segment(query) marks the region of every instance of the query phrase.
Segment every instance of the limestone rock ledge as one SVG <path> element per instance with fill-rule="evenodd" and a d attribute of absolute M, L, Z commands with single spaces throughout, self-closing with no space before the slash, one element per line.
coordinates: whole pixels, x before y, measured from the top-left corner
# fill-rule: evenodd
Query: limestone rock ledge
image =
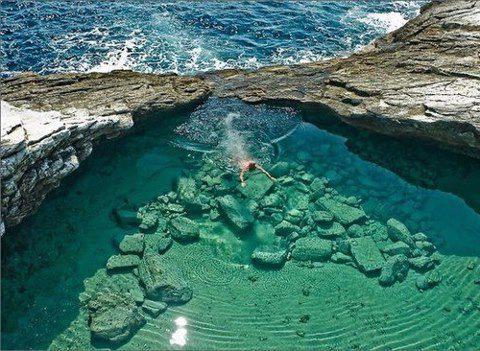
<path fill-rule="evenodd" d="M 228 97 L 235 96 L 249 102 L 288 102 L 307 104 L 313 107 L 327 107 L 337 113 L 344 122 L 392 136 L 417 138 L 433 142 L 443 147 L 480 158 L 480 1 L 447 0 L 434 2 L 422 7 L 421 14 L 401 28 L 376 41 L 364 50 L 349 57 L 293 66 L 266 67 L 255 72 L 235 70 L 212 74 L 209 78 L 217 83 L 215 90 L 216 95 Z"/>
<path fill-rule="evenodd" d="M 2 98 L 9 102 L 1 101 L 1 142 L 0 146 L 2 194 L 2 217 L 0 232 L 4 233 L 5 227 L 17 224 L 26 216 L 34 212 L 51 189 L 58 186 L 61 179 L 76 169 L 81 161 L 91 153 L 94 142 L 102 137 L 112 138 L 119 135 L 133 126 L 135 120 L 150 112 L 165 111 L 201 101 L 209 94 L 210 88 L 199 78 L 180 77 L 172 75 L 157 76 L 124 71 L 120 71 L 107 74 L 65 74 L 42 77 L 31 74 L 27 74 L 4 80 Z"/>
<path fill-rule="evenodd" d="M 4 221 L 7 226 L 14 225 L 36 210 L 45 196 L 65 176 L 77 168 L 79 163 L 90 154 L 94 142 L 102 137 L 114 137 L 132 127 L 135 120 L 151 112 L 167 110 L 198 103 L 211 94 L 221 97 L 237 97 L 252 103 L 268 102 L 302 104 L 317 108 L 329 108 L 347 123 L 393 136 L 423 139 L 443 147 L 480 158 L 480 1 L 464 0 L 447 0 L 432 2 L 423 8 L 420 15 L 398 30 L 378 40 L 364 50 L 349 57 L 293 66 L 271 66 L 256 71 L 230 70 L 208 73 L 197 77 L 145 74 L 126 71 L 116 71 L 107 73 L 39 75 L 26 74 L 2 80 L 2 122 L 0 147 L 2 192 L 2 218 L 0 232 L 4 232 Z"/>

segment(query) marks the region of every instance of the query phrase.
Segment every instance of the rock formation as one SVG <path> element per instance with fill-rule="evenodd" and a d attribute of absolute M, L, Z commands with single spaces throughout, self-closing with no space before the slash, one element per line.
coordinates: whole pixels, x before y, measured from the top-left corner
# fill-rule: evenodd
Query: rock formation
<path fill-rule="evenodd" d="M 165 111 L 200 102 L 211 94 L 221 97 L 237 97 L 249 102 L 257 103 L 266 102 L 304 104 L 318 108 L 327 108 L 334 112 L 346 123 L 394 136 L 423 139 L 449 149 L 480 158 L 480 3 L 476 1 L 461 1 L 447 0 L 426 5 L 418 17 L 410 21 L 402 28 L 378 40 L 364 50 L 349 57 L 300 65 L 268 67 L 252 72 L 237 70 L 214 72 L 197 77 L 181 77 L 174 75 L 158 75 L 119 71 L 108 73 L 39 75 L 25 74 L 3 80 L 2 127 L 0 148 L 2 192 L 2 217 L 0 232 L 4 232 L 4 221 L 7 226 L 18 224 L 23 218 L 36 210 L 47 193 L 59 184 L 60 180 L 78 167 L 79 163 L 91 153 L 93 143 L 103 137 L 114 137 L 132 127 L 135 119 L 154 112 Z"/>
<path fill-rule="evenodd" d="M 93 143 L 103 137 L 111 138 L 119 135 L 133 126 L 134 120 L 154 111 L 165 111 L 194 103 L 206 97 L 209 91 L 202 79 L 169 75 L 152 75 L 123 71 L 119 71 L 106 74 L 67 74 L 44 76 L 29 74 L 3 80 L 3 99 L 7 101 L 2 103 L 1 145 L 0 149 L 2 190 L 2 229 L 4 221 L 7 226 L 18 224 L 23 218 L 36 210 L 50 190 L 59 185 L 59 181 L 78 167 L 79 163 L 91 153 Z"/>

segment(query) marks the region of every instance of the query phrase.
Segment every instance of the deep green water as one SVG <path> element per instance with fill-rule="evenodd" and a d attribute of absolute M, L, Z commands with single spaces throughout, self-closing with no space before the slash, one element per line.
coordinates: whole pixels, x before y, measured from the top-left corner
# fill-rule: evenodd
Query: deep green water
<path fill-rule="evenodd" d="M 250 263 L 249 254 L 259 244 L 276 240 L 269 227 L 257 223 L 254 235 L 240 237 L 221 221 L 213 222 L 201 217 L 195 219 L 201 224 L 200 240 L 186 245 L 177 243 L 163 256 L 167 267 L 181 271 L 194 291 L 194 297 L 185 305 L 171 307 L 156 319 L 151 319 L 120 349 L 178 349 L 182 347 L 170 343 L 178 316 L 187 319 L 186 349 L 406 349 L 441 349 L 472 350 L 480 347 L 480 162 L 419 144 L 397 141 L 349 128 L 335 121 L 323 111 L 302 111 L 303 122 L 273 148 L 262 149 L 262 159 L 268 169 L 278 161 L 287 161 L 300 166 L 299 171 L 330 179 L 330 186 L 346 197 L 353 196 L 362 200 L 363 209 L 371 218 L 383 223 L 392 217 L 399 219 L 414 233 L 423 231 L 436 246 L 442 262 L 435 269 L 443 277 L 439 285 L 421 293 L 415 286 L 417 273 L 410 269 L 406 280 L 389 287 L 379 286 L 377 278 L 366 276 L 353 267 L 329 262 L 309 266 L 290 260 L 279 270 L 260 269 Z M 138 232 L 136 227 L 119 228 L 113 215 L 113 209 L 123 207 L 137 208 L 172 190 L 180 176 L 197 172 L 207 162 L 219 159 L 173 145 L 173 129 L 189 118 L 186 112 L 177 116 L 156 116 L 126 137 L 101 144 L 76 173 L 64 181 L 62 186 L 50 195 L 36 214 L 17 227 L 10 229 L 2 240 L 2 349 L 45 349 L 55 340 L 57 346 L 81 348 L 90 347 L 90 335 L 79 315 L 78 295 L 84 290 L 83 281 L 96 273 L 116 251 L 112 238 Z M 239 116 L 258 113 L 268 121 L 275 117 L 276 109 L 260 109 L 256 112 L 243 105 L 234 105 Z"/>

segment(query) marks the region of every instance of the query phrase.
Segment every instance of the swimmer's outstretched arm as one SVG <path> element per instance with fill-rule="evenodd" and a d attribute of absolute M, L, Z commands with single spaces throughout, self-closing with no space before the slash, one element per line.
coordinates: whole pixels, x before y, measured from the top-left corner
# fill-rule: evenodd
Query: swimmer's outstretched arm
<path fill-rule="evenodd" d="M 244 187 L 246 186 L 246 184 L 244 180 L 244 176 L 245 170 L 243 167 L 240 172 L 240 176 L 241 186 Z"/>
<path fill-rule="evenodd" d="M 256 167 L 258 169 L 262 172 L 269 178 L 274 181 L 277 180 L 272 176 L 261 166 L 257 164 Z"/>

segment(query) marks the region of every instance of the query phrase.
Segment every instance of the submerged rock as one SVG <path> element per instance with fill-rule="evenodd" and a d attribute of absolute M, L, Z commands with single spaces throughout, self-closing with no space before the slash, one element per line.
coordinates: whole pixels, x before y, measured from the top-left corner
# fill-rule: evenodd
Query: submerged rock
<path fill-rule="evenodd" d="M 294 232 L 298 232 L 300 231 L 300 227 L 289 222 L 290 221 L 282 220 L 281 222 L 274 227 L 275 233 L 275 235 L 284 237 L 289 235 L 293 233 Z"/>
<path fill-rule="evenodd" d="M 426 271 L 434 268 L 436 263 L 436 262 L 435 258 L 425 256 L 422 256 L 418 257 L 414 257 L 409 259 L 410 266 L 414 269 L 420 271 Z"/>
<path fill-rule="evenodd" d="M 153 229 L 156 227 L 158 219 L 158 215 L 157 214 L 152 212 L 147 212 L 149 213 L 142 214 L 141 217 L 141 222 L 139 226 L 140 229 L 144 231 L 148 231 Z"/>
<path fill-rule="evenodd" d="M 231 195 L 226 195 L 217 199 L 219 205 L 222 212 L 233 226 L 237 229 L 243 231 L 250 227 L 254 223 L 254 218 L 250 210 Z"/>
<path fill-rule="evenodd" d="M 114 255 L 109 258 L 106 265 L 108 270 L 112 270 L 129 268 L 133 268 L 139 265 L 141 261 L 139 257 L 136 255 Z"/>
<path fill-rule="evenodd" d="M 331 256 L 333 250 L 331 241 L 315 237 L 306 237 L 300 238 L 295 242 L 295 247 L 292 252 L 292 258 L 293 258 L 299 261 L 324 261 L 328 260 Z"/>
<path fill-rule="evenodd" d="M 363 210 L 334 200 L 330 198 L 322 197 L 317 200 L 316 204 L 322 208 L 332 213 L 339 222 L 343 225 L 349 226 L 354 223 L 362 221 L 366 219 L 366 215 Z"/>
<path fill-rule="evenodd" d="M 179 201 L 184 203 L 186 207 L 192 210 L 200 210 L 202 206 L 198 198 L 199 192 L 196 186 L 195 180 L 192 178 L 185 178 L 183 177 L 179 179 L 177 190 Z"/>
<path fill-rule="evenodd" d="M 275 194 L 271 194 L 266 196 L 260 201 L 261 206 L 269 208 L 280 208 L 284 205 L 284 201 L 279 195 Z"/>
<path fill-rule="evenodd" d="M 170 231 L 173 238 L 174 239 L 180 242 L 189 242 L 198 239 L 200 232 L 198 224 L 194 221 L 186 217 L 181 216 L 173 218 L 170 222 Z"/>
<path fill-rule="evenodd" d="M 329 223 L 333 221 L 334 219 L 334 215 L 331 213 L 327 211 L 315 211 L 314 213 L 313 211 L 312 218 L 313 220 L 318 223 Z"/>
<path fill-rule="evenodd" d="M 339 223 L 338 222 L 334 222 L 329 225 L 321 225 L 317 227 L 317 230 L 320 236 L 328 238 L 333 238 L 341 236 L 343 236 L 346 232 L 345 228 Z"/>
<path fill-rule="evenodd" d="M 407 256 L 411 256 L 411 247 L 402 241 L 400 241 L 395 243 L 387 245 L 383 248 L 382 247 L 382 252 L 383 252 L 391 256 L 397 255 L 401 254 Z"/>
<path fill-rule="evenodd" d="M 411 234 L 407 227 L 401 222 L 393 218 L 390 218 L 387 222 L 388 233 L 392 241 L 401 241 L 405 243 L 410 247 L 414 247 L 414 242 L 411 236 Z"/>
<path fill-rule="evenodd" d="M 386 286 L 390 286 L 397 282 L 402 282 L 406 277 L 408 273 L 409 267 L 408 259 L 405 255 L 401 254 L 388 258 L 381 270 L 381 274 L 379 278 L 379 284 Z"/>
<path fill-rule="evenodd" d="M 172 238 L 169 236 L 158 234 L 145 235 L 145 254 L 154 254 L 158 253 L 162 254 L 166 252 L 171 246 L 173 242 Z"/>
<path fill-rule="evenodd" d="M 186 283 L 179 271 L 171 269 L 169 270 L 165 269 L 161 256 L 157 254 L 144 257 L 138 268 L 138 277 L 145 288 L 147 297 L 150 299 L 157 301 L 162 301 L 168 303 L 186 303 L 192 298 L 193 292 L 191 288 Z"/>
<path fill-rule="evenodd" d="M 348 255 L 341 252 L 335 252 L 331 257 L 331 261 L 335 263 L 342 264 L 348 264 L 353 263 L 353 258 Z"/>
<path fill-rule="evenodd" d="M 142 306 L 143 310 L 150 314 L 152 317 L 156 317 L 163 312 L 166 311 L 168 305 L 164 302 L 160 301 L 156 301 L 150 300 L 146 299 L 148 300 L 145 300 Z"/>
<path fill-rule="evenodd" d="M 422 275 L 418 276 L 416 280 L 416 286 L 420 291 L 424 291 L 432 288 L 439 284 L 442 280 L 441 276 L 436 271 L 432 271 Z"/>
<path fill-rule="evenodd" d="M 134 254 L 139 254 L 141 255 L 143 253 L 145 244 L 144 239 L 144 234 L 135 234 L 131 235 L 126 235 L 120 243 L 119 246 L 120 251 L 127 254 L 131 253 Z"/>
<path fill-rule="evenodd" d="M 121 226 L 127 225 L 136 226 L 140 224 L 141 223 L 141 219 L 137 217 L 137 215 L 136 211 L 125 209 L 115 209 L 114 213 L 117 221 Z"/>
<path fill-rule="evenodd" d="M 358 267 L 365 273 L 371 273 L 379 271 L 384 265 L 385 261 L 374 241 L 371 237 L 360 237 L 362 238 L 352 239 L 351 244 L 351 252 L 354 259 Z"/>
<path fill-rule="evenodd" d="M 275 268 L 283 266 L 286 261 L 287 257 L 287 250 L 285 249 L 267 246 L 260 246 L 262 247 L 257 247 L 254 251 L 251 256 L 252 261 L 255 263 L 266 266 Z"/>
<path fill-rule="evenodd" d="M 279 178 L 288 175 L 290 171 L 290 166 L 288 162 L 286 162 L 282 161 L 275 164 L 270 170 L 270 174 L 274 177 Z"/>
<path fill-rule="evenodd" d="M 260 200 L 269 192 L 273 185 L 273 181 L 268 178 L 265 174 L 261 173 L 257 173 L 250 175 L 246 181 L 246 187 L 238 186 L 238 191 L 244 195 L 247 199 L 251 199 Z"/>
<path fill-rule="evenodd" d="M 145 319 L 136 305 L 135 301 L 127 296 L 116 293 L 103 293 L 91 300 L 88 305 L 89 315 L 89 327 L 93 337 L 114 343 L 120 343 L 129 339 L 138 328 L 145 324 Z"/>
<path fill-rule="evenodd" d="M 369 236 L 373 238 L 375 242 L 382 242 L 388 240 L 389 237 L 387 227 L 379 222 L 370 220 L 366 224 L 362 226 L 363 231 L 365 236 Z"/>

